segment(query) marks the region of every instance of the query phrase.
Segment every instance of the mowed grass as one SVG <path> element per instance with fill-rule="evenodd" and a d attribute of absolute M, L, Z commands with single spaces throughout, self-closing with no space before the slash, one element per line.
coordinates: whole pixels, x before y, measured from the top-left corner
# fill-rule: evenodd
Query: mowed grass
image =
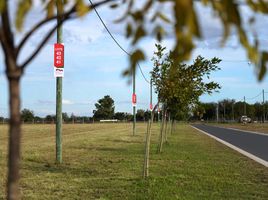
<path fill-rule="evenodd" d="M 150 178 L 143 180 L 142 175 L 144 144 L 146 124 L 140 123 L 137 127 L 137 136 L 131 136 L 132 124 L 100 124 L 78 125 L 63 125 L 63 165 L 55 165 L 55 127 L 51 125 L 23 125 L 22 154 L 21 177 L 20 183 L 22 199 L 103 199 L 193 199 L 268 199 L 268 169 L 241 155 L 193 129 L 188 124 L 180 124 L 176 126 L 175 133 L 168 136 L 168 143 L 164 144 L 163 153 L 156 154 L 159 129 L 159 124 L 153 124 L 150 167 Z M 5 198 L 7 142 L 7 126 L 0 126 L 0 200 Z"/>

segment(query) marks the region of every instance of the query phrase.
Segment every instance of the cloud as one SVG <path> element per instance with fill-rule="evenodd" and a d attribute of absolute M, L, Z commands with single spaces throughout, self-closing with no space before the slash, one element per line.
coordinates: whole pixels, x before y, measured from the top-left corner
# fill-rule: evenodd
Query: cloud
<path fill-rule="evenodd" d="M 63 105 L 73 105 L 75 103 L 73 102 L 72 101 L 67 99 L 63 99 L 62 102 Z"/>
<path fill-rule="evenodd" d="M 47 100 L 38 100 L 37 103 L 39 105 L 55 105 L 55 101 Z"/>

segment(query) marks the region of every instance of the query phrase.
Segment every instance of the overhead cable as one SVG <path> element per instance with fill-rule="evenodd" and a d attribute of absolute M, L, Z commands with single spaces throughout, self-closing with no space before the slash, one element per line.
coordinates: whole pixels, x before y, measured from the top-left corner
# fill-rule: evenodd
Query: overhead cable
<path fill-rule="evenodd" d="M 90 3 L 93 7 L 93 9 L 101 22 L 104 27 L 110 36 L 120 49 L 129 56 L 131 56 L 131 54 L 125 50 L 115 38 L 108 28 L 104 22 L 102 18 L 95 7 L 93 6 L 93 2 L 90 0 L 89 1 Z M 142 75 L 145 81 L 150 84 L 150 82 L 148 80 L 145 76 L 143 72 L 139 63 L 137 63 L 137 64 Z"/>

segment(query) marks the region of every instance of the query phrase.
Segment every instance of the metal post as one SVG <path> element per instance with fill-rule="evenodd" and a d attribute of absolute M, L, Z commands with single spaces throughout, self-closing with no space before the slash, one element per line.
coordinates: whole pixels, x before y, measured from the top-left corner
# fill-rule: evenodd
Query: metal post
<path fill-rule="evenodd" d="M 58 163 L 62 163 L 62 136 L 61 138 L 62 130 L 62 77 L 57 77 L 56 80 L 56 162 Z M 59 16 L 62 12 L 63 14 L 63 4 L 62 0 L 57 0 L 57 15 L 58 15 L 57 23 L 60 24 L 61 20 L 61 19 Z M 62 32 L 62 25 L 60 25 L 57 28 L 57 43 L 63 43 Z"/>
<path fill-rule="evenodd" d="M 136 105 L 133 105 L 133 137 L 136 133 Z M 135 68 L 133 68 L 133 93 L 135 96 Z"/>
<path fill-rule="evenodd" d="M 244 115 L 246 115 L 246 104 L 245 95 L 244 98 Z"/>
<path fill-rule="evenodd" d="M 265 121 L 265 100 L 264 93 L 264 89 L 262 90 L 263 96 L 263 124 Z"/>

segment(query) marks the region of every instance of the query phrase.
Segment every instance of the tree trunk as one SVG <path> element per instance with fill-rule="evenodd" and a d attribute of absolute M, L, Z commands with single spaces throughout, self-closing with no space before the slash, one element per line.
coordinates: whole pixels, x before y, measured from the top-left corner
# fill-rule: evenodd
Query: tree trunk
<path fill-rule="evenodd" d="M 166 112 L 163 108 L 162 115 L 162 120 L 161 125 L 159 138 L 159 142 L 158 146 L 157 153 L 161 153 L 162 151 L 164 136 L 165 119 L 166 118 L 165 115 Z"/>
<path fill-rule="evenodd" d="M 169 127 L 168 126 L 167 113 L 167 111 L 165 111 L 165 129 L 164 133 L 165 137 L 164 136 L 165 140 L 165 143 L 167 143 L 167 135 L 169 131 L 168 130 Z"/>
<path fill-rule="evenodd" d="M 149 176 L 149 162 L 150 148 L 151 132 L 151 125 L 152 123 L 150 119 L 149 120 L 147 126 L 146 142 L 145 143 L 145 152 L 144 163 L 143 174 L 143 178 L 145 178 Z"/>
<path fill-rule="evenodd" d="M 171 134 L 175 133 L 174 132 L 174 118 L 172 118 L 171 127 Z"/>
<path fill-rule="evenodd" d="M 8 172 L 7 195 L 7 199 L 12 200 L 20 199 L 19 184 L 19 175 L 20 155 L 20 151 L 21 129 L 20 106 L 20 87 L 19 89 L 20 76 L 10 76 L 12 77 L 8 77 L 9 85 L 9 109 L 10 113 L 9 132 L 9 143 L 8 166 Z"/>

